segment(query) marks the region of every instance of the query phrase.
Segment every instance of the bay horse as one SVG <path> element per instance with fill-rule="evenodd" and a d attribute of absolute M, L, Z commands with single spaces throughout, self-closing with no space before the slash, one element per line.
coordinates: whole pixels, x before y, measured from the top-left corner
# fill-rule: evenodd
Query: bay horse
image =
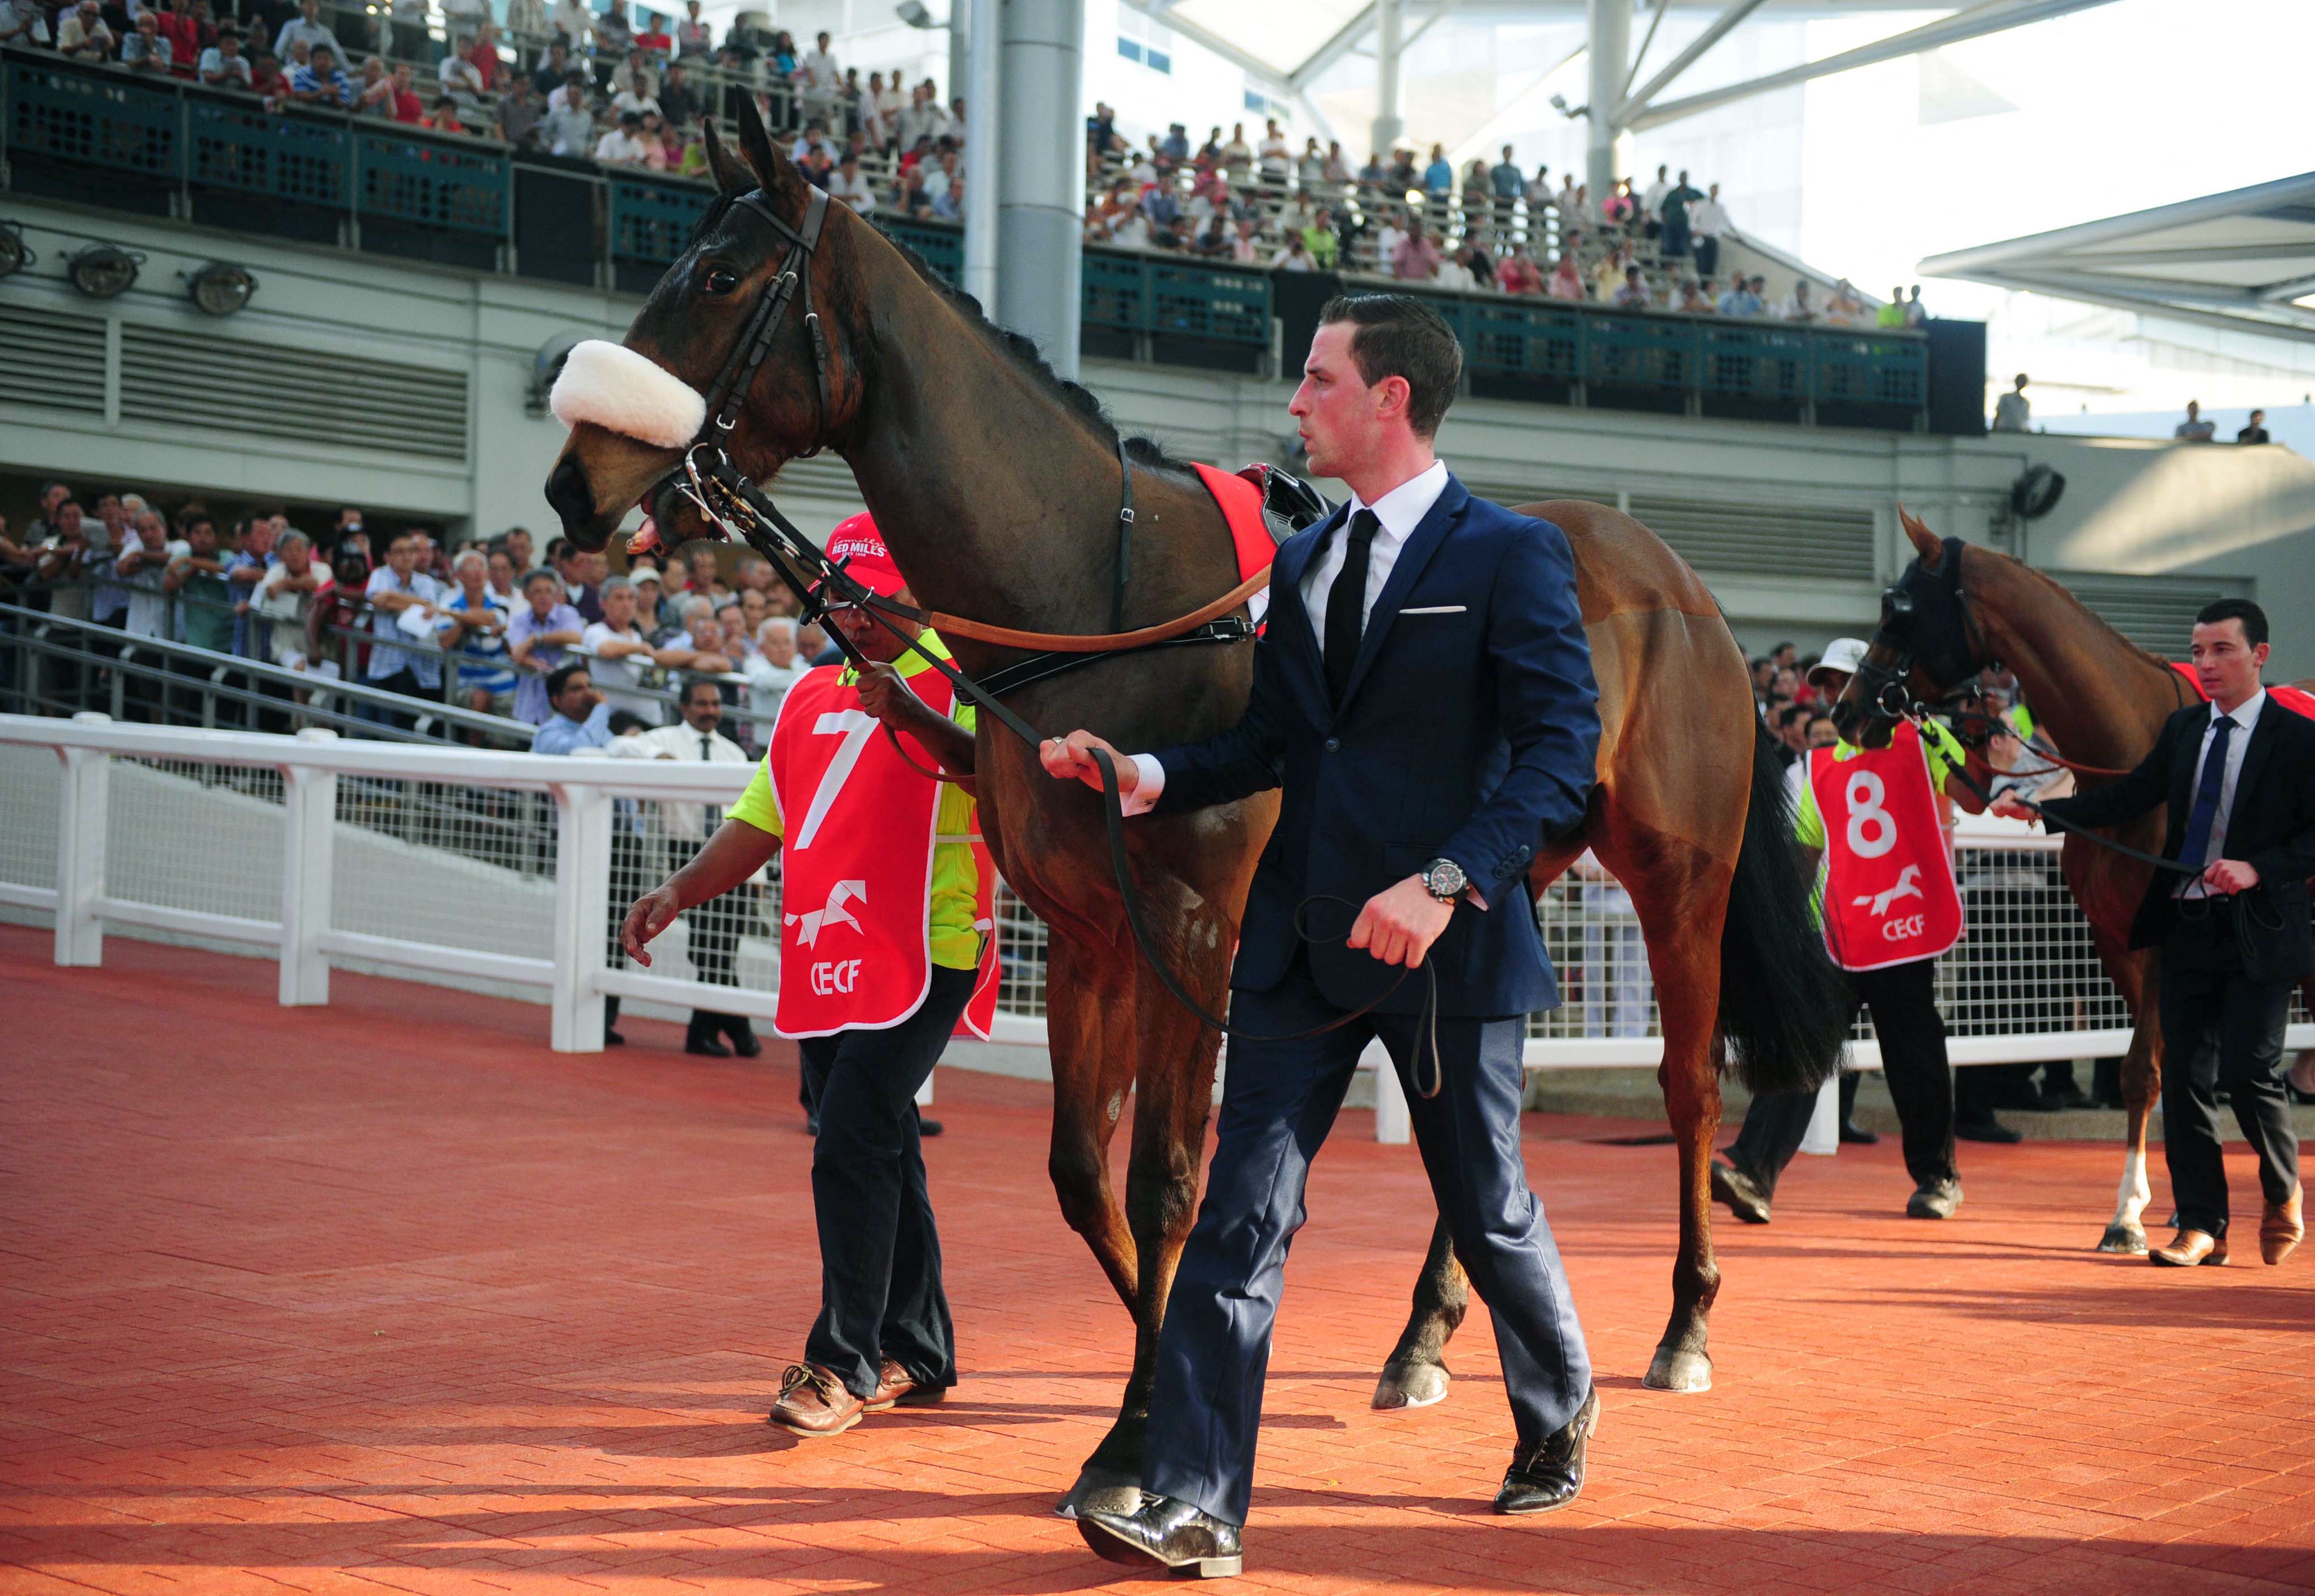
<path fill-rule="evenodd" d="M 1239 578 L 1225 519 L 1195 473 L 1144 439 L 1122 440 L 1087 392 L 1058 379 L 1035 351 L 842 205 L 824 207 L 744 106 L 736 157 L 709 128 L 705 146 L 721 200 L 634 320 L 624 345 L 660 368 L 639 376 L 704 391 L 761 336 L 766 340 L 723 447 L 741 471 L 767 484 L 786 461 L 826 447 L 842 456 L 919 603 L 1000 626 L 1089 634 L 1167 621 L 1234 589 Z M 1665 545 L 1636 522 L 1598 504 L 1529 506 L 1564 527 L 1574 548 L 1604 725 L 1587 826 L 1536 862 L 1539 885 L 1591 845 L 1632 890 L 1659 983 L 1665 1050 L 1660 1076 L 1680 1147 L 1681 1226 L 1672 1315 L 1648 1382 L 1677 1390 L 1707 1387 L 1707 1318 L 1718 1282 L 1708 1225 L 1707 1160 L 1720 1111 L 1717 1069 L 1730 1053 L 1754 1090 L 1812 1086 L 1835 1064 L 1847 1012 L 1810 927 L 1774 758 L 1754 713 L 1744 658 L 1706 589 Z M 1136 1507 L 1156 1334 L 1196 1196 L 1219 1041 L 1167 994 L 1131 939 L 1095 794 L 1045 776 L 1036 755 L 981 714 L 975 778 L 988 845 L 1006 881 L 1051 929 L 1048 1024 L 1055 1095 L 1049 1170 L 1065 1219 L 1084 1237 L 1135 1323 L 1134 1358 L 1119 1414 L 1060 1509 Z M 1137 820 L 1129 829 L 1134 882 L 1177 980 L 1211 1012 L 1222 1006 L 1244 896 L 1278 811 L 1269 793 L 1219 810 Z M 1113 658 L 1007 693 L 1007 704 L 1038 728 L 1088 727 L 1129 749 L 1211 735 L 1236 723 L 1251 688 L 1251 649 L 1202 644 Z M 687 452 L 581 420 L 554 467 L 545 493 L 580 548 L 602 548 L 631 506 L 650 496 L 670 547 L 702 531 L 696 514 L 659 486 Z M 1410 1379 L 1430 1371 L 1464 1300 L 1451 1248 L 1434 1243 L 1394 1366 Z M 754 314 L 790 268 L 800 261 L 808 316 L 766 325 Z M 1122 1208 L 1110 1186 L 1105 1158 L 1130 1092 L 1137 1094 Z M 976 678 L 1021 653 L 952 636 L 956 661 Z M 1128 571 L 1120 570 L 1121 453 L 1129 457 L 1135 519 Z"/>
<path fill-rule="evenodd" d="M 1887 598 L 1865 660 L 1832 713 L 1842 737 L 1863 747 L 1886 746 L 1902 696 L 1931 706 L 1948 700 L 1996 662 L 2012 671 L 2036 722 L 2070 764 L 2091 767 L 2078 776 L 2091 789 L 2133 767 L 2152 748 L 2168 716 L 2196 700 L 2195 689 L 2176 668 L 2123 637 L 2053 579 L 1992 549 L 1938 538 L 1920 519 L 1901 510 L 1901 522 L 1918 553 Z M 2147 1138 L 2151 1110 L 2159 1099 L 2163 1059 L 2159 1014 L 2160 953 L 2128 947 L 2130 925 L 2152 874 L 2151 867 L 2071 833 L 2061 847 L 2061 873 L 2089 925 L 2095 953 L 2133 1017 L 2132 1039 L 2121 1069 L 2128 1135 L 2116 1209 L 2098 1246 L 2100 1252 L 2143 1255 L 2148 1246 L 2142 1216 L 2151 1196 L 2147 1173 Z M 2142 852 L 2159 853 L 2165 838 L 2165 815 L 2159 810 L 2106 835 Z M 1993 772 L 1974 753 L 1970 769 L 1981 782 Z M 1883 696 L 1893 681 L 1906 690 Z"/>

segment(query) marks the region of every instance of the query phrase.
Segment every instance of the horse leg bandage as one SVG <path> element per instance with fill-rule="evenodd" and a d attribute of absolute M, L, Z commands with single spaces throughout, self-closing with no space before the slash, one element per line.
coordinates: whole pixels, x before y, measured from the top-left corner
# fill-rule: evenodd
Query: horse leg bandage
<path fill-rule="evenodd" d="M 705 399 L 698 391 L 643 355 L 619 344 L 590 339 L 572 347 L 549 396 L 552 413 L 568 427 L 586 421 L 623 435 L 661 448 L 682 448 L 696 438 L 706 417 Z"/>

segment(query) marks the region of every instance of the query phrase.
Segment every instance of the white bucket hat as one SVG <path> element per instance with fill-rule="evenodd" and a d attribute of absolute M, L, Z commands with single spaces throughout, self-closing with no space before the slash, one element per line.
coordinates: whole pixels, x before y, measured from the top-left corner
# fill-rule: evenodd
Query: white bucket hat
<path fill-rule="evenodd" d="M 1818 662 L 1808 669 L 1805 679 L 1813 686 L 1823 673 L 1835 672 L 1853 676 L 1865 659 L 1868 645 L 1864 640 L 1842 636 L 1829 643 Z"/>

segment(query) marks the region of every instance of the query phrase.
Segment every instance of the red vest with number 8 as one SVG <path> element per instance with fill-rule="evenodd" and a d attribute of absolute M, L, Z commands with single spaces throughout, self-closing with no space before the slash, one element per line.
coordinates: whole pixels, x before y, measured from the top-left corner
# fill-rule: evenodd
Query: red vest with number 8
<path fill-rule="evenodd" d="M 1831 748 L 1811 750 L 1807 776 L 1824 829 L 1826 867 L 1823 909 L 1823 933 L 1830 954 L 1844 970 L 1867 971 L 1939 956 L 1961 940 L 1965 920 L 1920 734 L 1911 725 L 1900 723 L 1886 749 L 1849 749 L 1839 759 Z"/>

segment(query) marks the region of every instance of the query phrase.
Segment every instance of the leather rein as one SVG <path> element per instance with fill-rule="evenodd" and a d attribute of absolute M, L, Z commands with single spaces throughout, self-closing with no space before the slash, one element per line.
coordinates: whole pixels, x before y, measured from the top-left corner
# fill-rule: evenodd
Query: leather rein
<path fill-rule="evenodd" d="M 800 231 L 781 220 L 758 189 L 712 205 L 695 238 L 736 204 L 747 207 L 791 244 L 779 274 L 758 303 L 707 398 L 708 420 L 679 464 L 647 496 L 653 502 L 670 490 L 687 500 L 724 539 L 743 541 L 767 560 L 797 599 L 806 619 L 818 624 L 832 607 L 858 607 L 948 681 L 958 697 L 970 700 L 1034 750 L 1048 740 L 998 696 L 1076 666 L 1152 647 L 1194 643 L 1253 641 L 1253 625 L 1230 613 L 1269 584 L 1268 568 L 1196 611 L 1158 625 L 1124 630 L 1133 523 L 1132 466 L 1121 436 L 1117 448 L 1122 483 L 1111 633 L 1083 636 L 1020 631 L 896 603 L 869 590 L 779 510 L 767 493 L 733 466 L 724 448 L 790 303 L 802 300 L 823 430 L 832 410 L 828 345 L 812 303 L 811 268 L 828 210 L 828 193 L 814 188 Z M 1164 959 L 1132 876 L 1114 759 L 1096 748 L 1109 857 L 1128 924 L 1139 949 L 1170 996 L 1204 1025 L 1226 1036 L 1259 1043 L 1305 1040 L 1339 1029 L 1374 1011 L 1414 972 L 1410 965 L 1369 1003 L 1317 1027 L 1282 1035 L 1246 1033 L 1210 1012 L 1188 991 Z M 927 625 L 939 632 L 1039 653 L 979 681 L 925 647 L 912 627 Z M 1435 966 L 1422 965 L 1427 993 L 1417 1022 L 1416 1094 L 1432 1099 L 1443 1085 L 1436 1030 L 1438 994 Z M 1314 895 L 1297 906 L 1296 932 L 1306 942 L 1317 941 L 1302 920 L 1310 905 L 1331 901 L 1357 912 L 1360 906 L 1326 895 Z M 856 671 L 870 663 L 838 627 L 823 628 Z M 896 751 L 914 767 L 888 724 Z"/>

